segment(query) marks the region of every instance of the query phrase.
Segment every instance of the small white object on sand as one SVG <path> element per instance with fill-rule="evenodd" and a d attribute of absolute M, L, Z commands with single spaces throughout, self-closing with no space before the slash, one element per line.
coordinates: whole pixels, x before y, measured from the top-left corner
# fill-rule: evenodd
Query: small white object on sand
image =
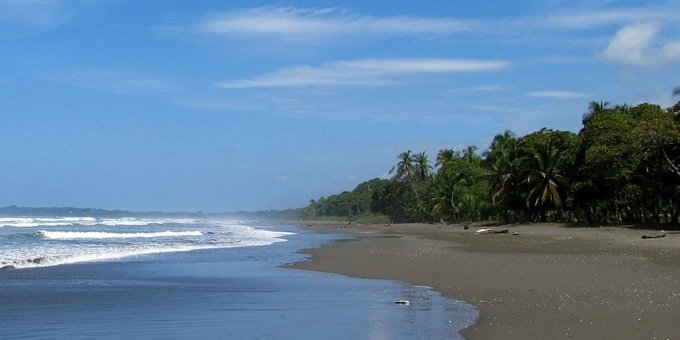
<path fill-rule="evenodd" d="M 478 229 L 475 233 L 476 235 L 487 234 L 496 234 L 506 233 L 510 232 L 506 229 L 500 229 L 500 230 L 488 228 L 484 228 L 482 229 Z"/>

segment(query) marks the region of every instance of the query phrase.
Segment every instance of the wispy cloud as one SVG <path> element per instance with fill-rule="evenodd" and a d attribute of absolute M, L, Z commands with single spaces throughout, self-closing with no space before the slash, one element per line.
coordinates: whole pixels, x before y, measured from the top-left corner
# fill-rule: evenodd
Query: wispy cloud
<path fill-rule="evenodd" d="M 80 71 L 73 71 L 51 77 L 54 79 L 75 86 L 103 90 L 119 94 L 136 95 L 154 93 L 168 92 L 173 90 L 173 86 L 168 81 L 158 78 L 142 75 L 134 75 L 126 72 L 122 72 L 107 70 L 82 70 Z"/>
<path fill-rule="evenodd" d="M 590 29 L 610 25 L 616 25 L 627 24 L 637 22 L 680 22 L 680 18 L 677 14 L 680 6 L 672 6 L 645 8 L 630 7 L 624 8 L 616 8 L 594 9 L 576 12 L 565 12 L 546 17 L 546 18 L 537 20 L 538 24 L 547 28 L 574 30 L 579 30 Z"/>
<path fill-rule="evenodd" d="M 561 100 L 578 99 L 587 97 L 588 95 L 583 93 L 567 91 L 532 91 L 530 92 L 526 92 L 525 95 L 531 97 L 552 99 Z"/>
<path fill-rule="evenodd" d="M 482 85 L 478 86 L 474 86 L 464 89 L 468 91 L 483 92 L 492 92 L 501 91 L 507 89 L 507 87 L 506 86 L 498 85 Z"/>
<path fill-rule="evenodd" d="M 335 8 L 311 9 L 302 9 L 291 7 L 261 7 L 256 8 L 209 15 L 195 27 L 196 31 L 208 34 L 215 34 L 228 35 L 236 37 L 265 37 L 279 39 L 283 39 L 288 42 L 301 41 L 308 42 L 312 40 L 321 41 L 325 39 L 350 36 L 355 37 L 398 36 L 409 35 L 448 35 L 472 29 L 476 24 L 468 20 L 459 20 L 447 18 L 430 18 L 403 16 L 379 17 L 356 15 L 352 15 L 343 10 Z"/>
<path fill-rule="evenodd" d="M 392 84 L 403 77 L 412 75 L 454 73 L 469 72 L 485 72 L 501 70 L 510 66 L 510 62 L 499 60 L 470 60 L 448 59 L 362 59 L 358 60 L 331 62 L 319 67 L 307 66 L 296 66 L 282 69 L 272 73 L 250 78 L 224 81 L 217 84 L 218 87 L 225 88 L 281 87 L 308 86 L 320 85 L 327 86 L 352 85 L 378 86 Z"/>
<path fill-rule="evenodd" d="M 680 41 L 671 41 L 659 47 L 653 47 L 653 42 L 660 30 L 660 25 L 652 23 L 640 23 L 626 26 L 618 31 L 602 54 L 603 58 L 611 62 L 639 66 L 643 66 L 661 63 L 674 62 L 680 61 Z"/>

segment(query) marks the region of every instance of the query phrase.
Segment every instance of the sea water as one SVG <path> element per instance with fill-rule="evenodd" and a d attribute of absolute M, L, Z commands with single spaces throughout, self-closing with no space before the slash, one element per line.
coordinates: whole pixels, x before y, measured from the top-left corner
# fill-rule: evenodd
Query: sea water
<path fill-rule="evenodd" d="M 342 236 L 313 233 L 291 225 L 211 219 L 52 217 L 0 217 L 0 274 L 0 338 L 223 338 L 368 339 L 459 338 L 458 332 L 473 323 L 478 315 L 475 308 L 462 302 L 444 298 L 427 288 L 391 281 L 355 279 L 338 275 L 295 270 L 281 265 L 306 259 L 300 250 L 339 240 Z M 409 306 L 393 304 L 397 300 L 410 300 Z"/>

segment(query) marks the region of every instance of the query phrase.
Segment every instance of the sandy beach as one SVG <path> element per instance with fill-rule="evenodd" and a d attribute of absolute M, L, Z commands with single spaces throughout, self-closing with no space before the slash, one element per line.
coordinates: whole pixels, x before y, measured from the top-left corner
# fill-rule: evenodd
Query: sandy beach
<path fill-rule="evenodd" d="M 310 251 L 312 260 L 295 264 L 294 268 L 337 273 L 355 277 L 391 279 L 429 286 L 449 297 L 469 302 L 480 309 L 480 317 L 477 323 L 463 331 L 463 336 L 470 339 L 563 339 L 567 338 L 626 339 L 634 338 L 655 339 L 677 339 L 680 335 L 680 234 L 669 234 L 664 238 L 642 239 L 644 234 L 658 234 L 657 231 L 631 229 L 622 227 L 570 228 L 558 225 L 529 225 L 496 227 L 511 231 L 505 234 L 476 235 L 474 226 L 467 231 L 461 226 L 417 224 L 389 225 L 350 225 L 322 223 L 310 223 L 305 226 L 321 232 L 352 234 L 358 242 L 337 242 Z"/>

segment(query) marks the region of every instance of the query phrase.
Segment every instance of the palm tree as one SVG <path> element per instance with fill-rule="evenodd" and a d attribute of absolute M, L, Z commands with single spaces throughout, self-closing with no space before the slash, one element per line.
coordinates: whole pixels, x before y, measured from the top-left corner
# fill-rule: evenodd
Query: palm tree
<path fill-rule="evenodd" d="M 492 143 L 490 152 L 487 156 L 487 160 L 491 169 L 492 204 L 497 204 L 501 202 L 508 204 L 511 197 L 516 194 L 517 184 L 520 182 L 519 177 L 520 167 L 519 150 L 520 144 L 515 134 L 508 130 L 502 134 L 496 135 Z"/>
<path fill-rule="evenodd" d="M 632 110 L 631 106 L 627 104 L 620 104 L 622 105 L 617 105 L 614 109 L 620 113 L 623 114 L 630 114 Z"/>
<path fill-rule="evenodd" d="M 557 148 L 553 144 L 548 142 L 538 147 L 529 150 L 530 154 L 525 161 L 526 169 L 525 179 L 523 183 L 527 185 L 530 190 L 527 196 L 527 207 L 540 210 L 559 209 L 563 207 L 563 184 L 565 179 L 559 166 L 559 162 L 564 151 Z"/>
<path fill-rule="evenodd" d="M 395 173 L 391 180 L 409 183 L 413 191 L 417 203 L 420 201 L 418 191 L 416 187 L 416 183 L 422 173 L 428 166 L 431 171 L 431 167 L 424 152 L 415 155 L 409 150 L 398 155 L 399 163 L 389 171 L 390 174 Z M 419 162 L 426 162 L 420 165 L 426 167 L 422 169 L 417 167 L 416 157 L 420 157 Z"/>
<path fill-rule="evenodd" d="M 415 173 L 414 164 L 414 156 L 409 149 L 408 151 L 400 153 L 397 158 L 400 160 L 396 166 L 389 170 L 389 174 L 395 174 L 392 178 L 394 180 L 398 180 L 400 181 L 413 179 Z"/>
<path fill-rule="evenodd" d="M 434 166 L 440 169 L 444 167 L 446 163 L 447 163 L 451 160 L 456 156 L 456 152 L 452 149 L 443 149 L 438 152 L 437 156 L 437 160 Z"/>
<path fill-rule="evenodd" d="M 597 101 L 594 101 L 590 102 L 588 107 L 588 111 L 583 117 L 583 126 L 584 124 L 585 126 L 592 116 L 605 110 L 610 108 L 610 104 L 611 103 L 602 101 L 598 102 Z"/>
<path fill-rule="evenodd" d="M 672 96 L 680 96 L 680 86 L 676 86 L 673 90 L 672 94 L 674 95 Z"/>
<path fill-rule="evenodd" d="M 461 192 L 468 181 L 468 177 L 466 173 L 458 169 L 448 168 L 442 171 L 436 178 L 436 183 L 434 186 L 434 192 L 432 198 L 433 208 L 434 212 L 438 213 L 445 217 L 450 222 L 461 220 L 463 209 L 463 203 L 461 197 Z"/>
<path fill-rule="evenodd" d="M 502 147 L 506 146 L 516 140 L 517 138 L 516 134 L 509 130 L 505 130 L 502 134 L 497 134 L 494 138 L 491 145 L 491 149 L 504 148 Z"/>
<path fill-rule="evenodd" d="M 508 196 L 514 192 L 516 188 L 518 180 L 518 160 L 515 156 L 513 151 L 508 149 L 498 150 L 496 161 L 491 166 L 492 171 L 491 182 L 491 187 L 493 191 L 492 196 L 492 202 L 496 204 L 503 201 L 506 201 Z"/>
<path fill-rule="evenodd" d="M 433 169 L 429 162 L 428 156 L 427 156 L 426 152 L 421 152 L 414 155 L 412 159 L 413 161 L 413 167 L 415 178 L 418 180 L 424 180 L 430 177 Z"/>
<path fill-rule="evenodd" d="M 463 159 L 464 159 L 470 163 L 474 162 L 477 156 L 476 154 L 477 148 L 478 147 L 474 146 L 471 145 L 466 147 L 467 148 L 463 150 L 462 155 Z"/>
<path fill-rule="evenodd" d="M 609 108 L 610 108 L 610 103 L 608 102 L 603 101 L 597 102 L 598 101 L 593 101 L 591 102 L 590 102 L 588 107 L 589 109 L 589 113 L 597 113 Z"/>

